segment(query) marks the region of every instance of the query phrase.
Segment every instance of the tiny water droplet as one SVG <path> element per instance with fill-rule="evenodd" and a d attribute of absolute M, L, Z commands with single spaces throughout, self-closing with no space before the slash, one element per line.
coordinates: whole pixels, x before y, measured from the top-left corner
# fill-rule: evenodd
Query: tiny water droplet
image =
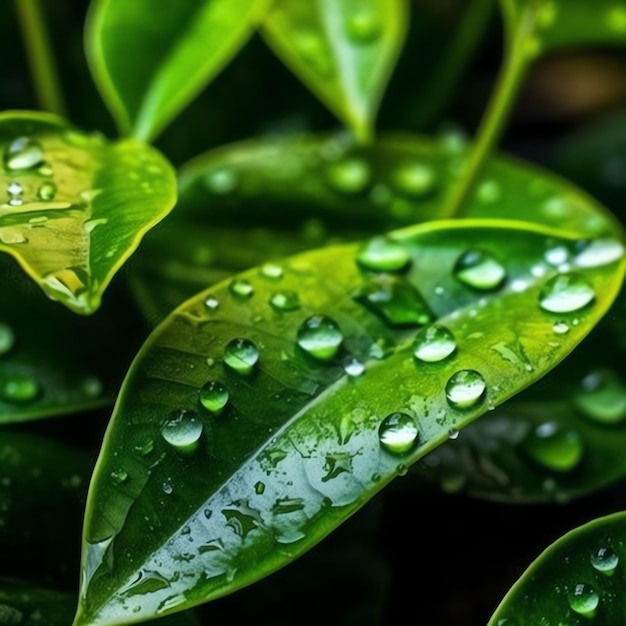
<path fill-rule="evenodd" d="M 600 369 L 592 372 L 585 377 L 582 382 L 582 390 L 575 395 L 574 404 L 587 418 L 602 424 L 618 424 L 626 418 L 626 387 L 621 381 L 617 374 L 609 370 Z"/>
<path fill-rule="evenodd" d="M 154 440 L 149 439 L 134 446 L 135 451 L 142 456 L 146 456 L 152 453 L 154 449 Z"/>
<path fill-rule="evenodd" d="M 484 204 L 494 204 L 500 201 L 502 194 L 500 186 L 498 182 L 491 180 L 486 180 L 481 183 L 478 188 L 476 194 L 478 201 Z"/>
<path fill-rule="evenodd" d="M 120 485 L 128 480 L 129 474 L 123 469 L 117 469 L 112 471 L 110 475 L 112 480 L 116 485 Z"/>
<path fill-rule="evenodd" d="M 419 331 L 416 336 L 413 345 L 413 354 L 418 360 L 429 363 L 441 361 L 454 353 L 456 346 L 455 338 L 450 330 L 444 326 L 438 325 L 434 325 L 425 328 Z"/>
<path fill-rule="evenodd" d="M 357 43 L 370 43 L 377 40 L 380 36 L 382 31 L 382 24 L 377 14 L 373 11 L 361 11 L 349 16 L 347 23 L 347 34 L 350 39 Z"/>
<path fill-rule="evenodd" d="M 23 187 L 20 183 L 16 182 L 11 182 L 7 187 L 7 192 L 9 197 L 13 197 L 22 195 L 24 191 Z"/>
<path fill-rule="evenodd" d="M 4 155 L 4 167 L 10 170 L 23 170 L 37 167 L 43 163 L 44 159 L 44 153 L 43 148 L 39 142 L 28 137 L 18 137 L 9 145 Z"/>
<path fill-rule="evenodd" d="M 573 264 L 578 267 L 585 268 L 593 268 L 609 264 L 621 259 L 624 254 L 624 248 L 621 242 L 614 239 L 606 238 L 589 241 L 584 247 L 581 252 L 578 253 L 573 260 Z"/>
<path fill-rule="evenodd" d="M 600 601 L 599 595 L 592 586 L 584 583 L 580 583 L 575 585 L 568 590 L 568 601 L 571 609 L 577 613 L 586 617 L 593 617 Z"/>
<path fill-rule="evenodd" d="M 46 181 L 39 188 L 37 192 L 38 198 L 43 201 L 50 201 L 54 199 L 56 195 L 57 189 L 56 184 L 50 181 Z"/>
<path fill-rule="evenodd" d="M 549 421 L 543 423 L 534 429 L 523 443 L 523 448 L 533 460 L 549 470 L 561 472 L 568 472 L 575 468 L 581 461 L 584 451 L 583 441 L 579 432 L 572 429 L 564 429 L 557 422 Z"/>
<path fill-rule="evenodd" d="M 470 408 L 478 404 L 483 398 L 486 388 L 486 384 L 484 379 L 481 374 L 474 370 L 460 370 L 451 376 L 446 384 L 445 391 L 447 400 L 452 407 L 463 409 Z"/>
<path fill-rule="evenodd" d="M 229 285 L 229 289 L 232 294 L 237 297 L 242 299 L 246 299 L 251 297 L 254 293 L 254 289 L 249 281 L 245 279 L 238 278 L 233 280 Z"/>
<path fill-rule="evenodd" d="M 403 166 L 395 172 L 393 179 L 395 186 L 399 192 L 417 198 L 423 198 L 428 196 L 435 192 L 437 188 L 437 175 L 434 169 L 427 165 L 419 163 L 411 163 Z"/>
<path fill-rule="evenodd" d="M 246 375 L 250 374 L 254 368 L 259 358 L 259 350 L 253 342 L 247 339 L 237 338 L 232 340 L 226 345 L 224 355 L 224 361 L 226 365 L 239 374 Z"/>
<path fill-rule="evenodd" d="M 254 485 L 255 492 L 257 495 L 261 495 L 264 493 L 265 489 L 265 485 L 263 482 L 259 481 Z"/>
<path fill-rule="evenodd" d="M 282 290 L 273 293 L 271 296 L 269 301 L 272 307 L 278 311 L 291 311 L 299 309 L 301 305 L 299 299 L 297 292 L 290 290 Z"/>
<path fill-rule="evenodd" d="M 349 356 L 344 360 L 343 364 L 344 370 L 348 376 L 355 377 L 361 376 L 365 371 L 365 365 L 355 357 Z"/>
<path fill-rule="evenodd" d="M 619 562 L 619 556 L 615 551 L 607 547 L 602 547 L 592 552 L 590 560 L 593 567 L 597 570 L 608 576 L 613 574 Z"/>
<path fill-rule="evenodd" d="M 42 392 L 40 384 L 34 377 L 24 374 L 5 374 L 0 380 L 0 399 L 8 403 L 16 405 L 29 404 L 38 399 Z"/>
<path fill-rule="evenodd" d="M 200 390 L 199 397 L 201 405 L 212 414 L 218 415 L 223 411 L 229 400 L 229 393 L 226 387 L 219 381 L 208 381 Z"/>
<path fill-rule="evenodd" d="M 171 495 L 173 492 L 173 488 L 170 482 L 166 481 L 162 483 L 162 491 L 167 495 Z"/>
<path fill-rule="evenodd" d="M 13 331 L 11 327 L 4 323 L 0 323 L 0 355 L 3 355 L 9 352 L 13 347 L 15 343 L 15 336 Z"/>
<path fill-rule="evenodd" d="M 238 175 L 234 169 L 224 167 L 210 171 L 204 178 L 204 182 L 208 190 L 215 195 L 227 195 L 235 191 L 239 183 Z"/>
<path fill-rule="evenodd" d="M 592 302 L 595 297 L 595 293 L 593 289 L 581 275 L 574 273 L 567 273 L 557 275 L 548 280 L 541 290 L 539 297 L 539 301 L 540 307 L 546 311 L 554 313 L 566 313 L 580 310 Z"/>
<path fill-rule="evenodd" d="M 284 273 L 283 268 L 276 264 L 268 262 L 261 266 L 259 271 L 261 275 L 265 278 L 272 280 L 279 280 L 283 277 Z"/>
<path fill-rule="evenodd" d="M 336 355 L 343 340 L 343 335 L 337 323 L 332 319 L 323 315 L 313 315 L 308 318 L 302 323 L 297 332 L 297 344 L 307 353 L 318 360 L 327 361 L 331 359 Z"/>
<path fill-rule="evenodd" d="M 210 311 L 214 311 L 219 307 L 219 303 L 218 299 L 214 296 L 211 295 L 206 298 L 205 303 L 206 308 L 210 310 Z"/>
<path fill-rule="evenodd" d="M 187 410 L 174 410 L 163 423 L 161 427 L 161 434 L 164 440 L 168 443 L 181 451 L 192 451 L 196 448 L 201 436 L 203 429 L 203 425 L 194 412 Z"/>
<path fill-rule="evenodd" d="M 553 331 L 557 334 L 565 334 L 569 332 L 570 328 L 568 324 L 564 321 L 560 320 L 562 321 L 558 321 L 553 324 Z"/>
<path fill-rule="evenodd" d="M 365 269 L 380 272 L 396 272 L 404 270 L 408 267 L 411 258 L 408 249 L 401 244 L 385 237 L 375 237 L 363 246 L 357 253 L 356 257 L 357 263 Z"/>
<path fill-rule="evenodd" d="M 81 391 L 86 398 L 94 399 L 100 397 L 103 391 L 103 386 L 102 381 L 98 378 L 94 376 L 87 376 L 81 380 L 79 384 Z"/>
<path fill-rule="evenodd" d="M 419 432 L 415 421 L 410 415 L 400 412 L 396 412 L 387 416 L 381 423 L 378 430 L 379 440 L 382 447 L 388 451 L 395 454 L 403 454 L 412 449 L 417 441 Z"/>
<path fill-rule="evenodd" d="M 364 159 L 357 157 L 349 157 L 331 164 L 327 168 L 325 173 L 328 184 L 337 192 L 348 194 L 356 194 L 366 189 L 370 182 L 371 176 L 371 170 L 369 165 Z"/>
<path fill-rule="evenodd" d="M 455 278 L 464 284 L 479 290 L 491 291 L 498 288 L 502 285 L 506 278 L 506 271 L 502 264 L 492 255 L 481 250 L 475 249 L 471 249 L 462 254 L 456 262 L 453 271 Z"/>
<path fill-rule="evenodd" d="M 450 428 L 448 431 L 448 438 L 451 440 L 457 440 L 459 436 L 459 430 L 458 430 L 454 428 Z"/>

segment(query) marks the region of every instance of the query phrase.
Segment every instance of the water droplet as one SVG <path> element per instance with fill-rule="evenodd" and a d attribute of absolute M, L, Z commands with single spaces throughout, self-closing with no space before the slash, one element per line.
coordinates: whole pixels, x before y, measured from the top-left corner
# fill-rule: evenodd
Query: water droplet
<path fill-rule="evenodd" d="M 284 272 L 281 266 L 268 262 L 261 266 L 259 271 L 261 275 L 265 278 L 272 280 L 280 280 L 283 276 Z"/>
<path fill-rule="evenodd" d="M 273 308 L 279 311 L 292 311 L 300 308 L 300 301 L 297 292 L 290 290 L 283 290 L 272 293 L 269 302 Z"/>
<path fill-rule="evenodd" d="M 386 275 L 381 275 L 371 279 L 353 295 L 356 300 L 381 318 L 384 322 L 393 327 L 406 327 L 421 326 L 432 321 L 434 317 L 427 304 L 416 288 L 408 281 L 401 277 Z"/>
<path fill-rule="evenodd" d="M 419 163 L 411 163 L 403 166 L 394 174 L 393 179 L 397 190 L 407 195 L 418 198 L 423 198 L 428 196 L 435 192 L 437 188 L 437 175 L 434 169 L 427 165 Z"/>
<path fill-rule="evenodd" d="M 246 299 L 251 297 L 254 293 L 254 289 L 249 281 L 245 279 L 238 278 L 233 280 L 229 285 L 229 289 L 232 294 L 237 297 L 242 299 Z"/>
<path fill-rule="evenodd" d="M 584 448 L 581 436 L 578 431 L 562 428 L 557 422 L 548 421 L 535 428 L 529 435 L 523 444 L 524 449 L 534 461 L 550 470 L 561 472 L 568 472 L 575 468 L 580 462 L 584 452 Z"/>
<path fill-rule="evenodd" d="M 327 361 L 331 359 L 336 355 L 343 340 L 343 335 L 337 323 L 332 319 L 326 316 L 320 315 L 313 315 L 308 318 L 302 323 L 297 332 L 297 344 L 306 352 L 318 360 Z"/>
<path fill-rule="evenodd" d="M 164 440 L 171 445 L 182 451 L 193 451 L 197 446 L 203 430 L 203 425 L 194 412 L 187 410 L 177 410 L 172 412 L 168 418 L 163 423 L 161 427 L 161 434 Z"/>
<path fill-rule="evenodd" d="M 42 164 L 44 160 L 44 153 L 43 148 L 38 141 L 25 137 L 18 137 L 9 145 L 4 155 L 4 167 L 11 170 L 21 170 L 35 168 Z"/>
<path fill-rule="evenodd" d="M 446 385 L 445 390 L 447 400 L 452 407 L 463 409 L 470 408 L 478 404 L 482 399 L 486 389 L 486 384 L 484 379 L 481 374 L 474 370 L 460 370 L 451 376 Z"/>
<path fill-rule="evenodd" d="M 568 324 L 564 321 L 560 320 L 562 321 L 558 321 L 553 324 L 553 331 L 557 334 L 565 334 L 569 332 L 570 328 Z"/>
<path fill-rule="evenodd" d="M 239 181 L 237 173 L 233 169 L 224 167 L 210 171 L 204 178 L 204 182 L 208 190 L 212 193 L 218 195 L 226 195 L 236 190 Z"/>
<path fill-rule="evenodd" d="M 362 11 L 351 15 L 347 22 L 347 31 L 348 37 L 357 43 L 370 43 L 378 39 L 382 31 L 382 24 L 377 14 L 373 11 Z"/>
<path fill-rule="evenodd" d="M 22 195 L 24 191 L 23 187 L 20 183 L 16 182 L 11 182 L 7 187 L 7 192 L 10 198 Z"/>
<path fill-rule="evenodd" d="M 134 446 L 134 450 L 141 456 L 146 456 L 152 453 L 154 449 L 154 440 L 149 439 Z"/>
<path fill-rule="evenodd" d="M 597 422 L 605 424 L 616 424 L 622 422 L 626 417 L 626 387 L 622 383 L 620 379 L 614 372 L 607 370 L 597 370 L 587 375 L 582 382 L 582 391 L 576 394 L 574 398 L 574 404 L 585 416 Z"/>
<path fill-rule="evenodd" d="M 395 454 L 403 454 L 412 449 L 417 441 L 419 432 L 415 420 L 409 415 L 401 412 L 397 412 L 389 415 L 381 422 L 378 433 L 381 446 L 385 449 Z"/>
<path fill-rule="evenodd" d="M 344 360 L 343 364 L 344 370 L 348 376 L 355 377 L 361 376 L 365 370 L 365 365 L 355 357 L 349 356 Z"/>
<path fill-rule="evenodd" d="M 566 273 L 557 275 L 547 281 L 540 293 L 539 302 L 541 308 L 548 312 L 559 313 L 571 312 L 579 310 L 591 303 L 595 299 L 595 294 L 593 289 L 581 275 L 573 273 Z"/>
<path fill-rule="evenodd" d="M 593 617 L 598 606 L 600 598 L 598 594 L 592 586 L 582 583 L 578 583 L 568 590 L 568 601 L 571 608 L 575 612 L 587 617 Z"/>
<path fill-rule="evenodd" d="M 224 353 L 224 363 L 233 370 L 238 373 L 244 375 L 250 374 L 253 370 L 259 358 L 259 350 L 253 342 L 247 339 L 237 338 L 232 340 L 226 345 Z"/>
<path fill-rule="evenodd" d="M 162 485 L 162 491 L 167 495 L 171 495 L 173 492 L 173 488 L 170 482 L 169 481 L 165 481 Z"/>
<path fill-rule="evenodd" d="M 590 560 L 593 567 L 597 570 L 610 577 L 614 572 L 619 562 L 619 557 L 617 553 L 610 548 L 606 547 L 602 547 L 592 552 Z"/>
<path fill-rule="evenodd" d="M 200 390 L 199 399 L 203 407 L 213 414 L 217 415 L 221 413 L 228 402 L 229 398 L 229 393 L 226 387 L 221 382 L 215 381 L 208 381 Z"/>
<path fill-rule="evenodd" d="M 218 299 L 214 296 L 211 295 L 206 298 L 205 303 L 206 308 L 210 310 L 210 311 L 214 311 L 219 307 L 219 303 Z"/>
<path fill-rule="evenodd" d="M 54 199 L 56 195 L 57 189 L 56 184 L 50 181 L 46 181 L 39 188 L 37 192 L 38 198 L 43 201 L 50 201 Z"/>
<path fill-rule="evenodd" d="M 455 428 L 450 428 L 448 431 L 448 438 L 451 440 L 457 440 L 459 437 L 460 431 Z"/>
<path fill-rule="evenodd" d="M 473 249 L 462 254 L 458 259 L 455 264 L 453 272 L 456 279 L 465 284 L 476 289 L 483 290 L 494 290 L 501 286 L 506 278 L 506 270 L 498 260 L 490 254 L 481 250 Z"/>
<path fill-rule="evenodd" d="M 128 473 L 123 469 L 116 469 L 111 472 L 111 478 L 115 485 L 120 485 L 129 479 Z"/>
<path fill-rule="evenodd" d="M 573 260 L 573 264 L 578 267 L 585 268 L 590 268 L 597 267 L 609 264 L 621 259 L 624 253 L 624 248 L 621 242 L 614 239 L 606 238 L 589 241 L 582 250 L 576 256 Z"/>
<path fill-rule="evenodd" d="M 100 397 L 103 391 L 103 385 L 101 380 L 94 376 L 87 376 L 80 381 L 79 386 L 83 395 L 90 399 L 94 399 Z"/>
<path fill-rule="evenodd" d="M 478 188 L 476 194 L 478 201 L 484 204 L 494 204 L 500 201 L 502 194 L 500 186 L 498 182 L 491 180 L 486 180 L 481 183 Z"/>
<path fill-rule="evenodd" d="M 0 323 L 0 355 L 8 353 L 13 347 L 15 342 L 15 338 L 14 333 L 11 327 L 4 323 Z"/>
<path fill-rule="evenodd" d="M 396 272 L 404 270 L 408 267 L 411 258 L 408 249 L 400 243 L 391 240 L 385 237 L 375 237 L 363 246 L 357 253 L 356 257 L 357 263 L 366 269 L 378 272 Z"/>
<path fill-rule="evenodd" d="M 38 381 L 34 377 L 24 374 L 6 374 L 0 380 L 0 398 L 5 402 L 16 405 L 27 404 L 35 401 L 41 394 L 41 387 Z"/>
<path fill-rule="evenodd" d="M 451 331 L 444 326 L 434 325 L 423 329 L 417 333 L 413 346 L 413 354 L 418 360 L 429 363 L 434 362 L 438 362 L 453 354 L 456 349 L 456 344 L 455 339 Z"/>
<path fill-rule="evenodd" d="M 333 163 L 328 166 L 325 173 L 328 184 L 337 192 L 349 194 L 356 194 L 366 189 L 369 184 L 371 177 L 371 172 L 369 164 L 363 158 L 351 157 Z"/>

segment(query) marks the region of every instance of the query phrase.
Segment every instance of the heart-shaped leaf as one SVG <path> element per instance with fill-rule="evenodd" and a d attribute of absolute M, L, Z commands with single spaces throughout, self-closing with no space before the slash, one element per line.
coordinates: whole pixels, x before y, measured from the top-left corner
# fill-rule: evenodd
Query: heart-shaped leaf
<path fill-rule="evenodd" d="M 624 529 L 626 525 L 626 513 L 621 512 L 605 516 L 592 521 L 569 532 L 549 547 L 535 560 L 505 597 L 489 622 L 489 626 L 499 626 L 507 624 L 570 624 L 574 626 L 581 626 L 593 623 L 605 626 L 621 626 L 624 622 L 624 565 L 626 561 L 626 552 L 624 544 Z"/>
<path fill-rule="evenodd" d="M 311 0 L 304 2 L 298 0 L 276 0 L 263 26 L 263 32 L 269 45 L 306 85 L 363 141 L 370 138 L 376 112 L 381 98 L 404 42 L 408 23 L 409 6 L 406 0 Z"/>
<path fill-rule="evenodd" d="M 121 131 L 147 141 L 153 138 L 202 90 L 242 47 L 254 31 L 259 20 L 265 13 L 270 0 L 162 0 L 156 5 L 150 0 L 94 0 L 86 24 L 86 51 L 93 76 Z"/>
<path fill-rule="evenodd" d="M 4 202 L 0 206 L 0 249 L 12 255 L 50 298 L 58 300 L 77 313 L 91 314 L 99 307 L 103 293 L 116 272 L 137 247 L 144 234 L 170 211 L 176 200 L 176 184 L 173 169 L 156 150 L 133 139 L 107 143 L 98 136 L 83 133 L 56 116 L 27 112 L 0 113 L 0 148 L 3 158 L 0 185 L 4 190 Z"/>
<path fill-rule="evenodd" d="M 275 264 L 248 271 L 187 301 L 155 330 L 134 363 L 125 382 L 92 480 L 85 522 L 81 603 L 75 626 L 121 624 L 171 612 L 229 593 L 270 573 L 309 549 L 400 473 L 463 426 L 540 378 L 574 348 L 606 311 L 620 287 L 624 272 L 623 249 L 616 240 L 571 238 L 563 232 L 506 221 L 468 220 L 461 222 L 435 222 L 357 244 L 349 244 L 306 253 Z M 557 251 L 571 253 L 571 263 L 556 262 Z M 563 322 L 572 326 L 568 334 L 558 332 Z"/>

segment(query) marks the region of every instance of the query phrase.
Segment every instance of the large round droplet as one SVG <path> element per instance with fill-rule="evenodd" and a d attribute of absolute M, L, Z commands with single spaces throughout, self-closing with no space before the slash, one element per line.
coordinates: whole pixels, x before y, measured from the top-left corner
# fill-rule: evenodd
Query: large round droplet
<path fill-rule="evenodd" d="M 423 329 L 416 335 L 413 346 L 413 354 L 418 360 L 429 363 L 441 361 L 455 352 L 456 346 L 455 338 L 450 330 L 444 326 L 434 325 Z"/>
<path fill-rule="evenodd" d="M 217 415 L 221 413 L 228 402 L 229 398 L 229 393 L 226 387 L 219 381 L 209 381 L 200 389 L 199 400 L 203 407 L 211 413 Z"/>
<path fill-rule="evenodd" d="M 584 447 L 581 435 L 577 430 L 562 428 L 557 422 L 549 421 L 540 425 L 532 431 L 523 444 L 524 449 L 535 462 L 550 470 L 560 472 L 567 472 L 573 470 L 580 462 L 584 453 Z"/>
<path fill-rule="evenodd" d="M 585 416 L 597 422 L 608 424 L 621 423 L 626 417 L 626 388 L 614 372 L 607 370 L 597 370 L 587 375 L 582 382 L 582 389 L 574 398 L 574 404 Z"/>
<path fill-rule="evenodd" d="M 242 299 L 247 299 L 251 297 L 254 293 L 254 289 L 250 282 L 246 279 L 238 278 L 231 281 L 229 285 L 229 291 L 236 297 Z"/>
<path fill-rule="evenodd" d="M 593 289 L 581 275 L 574 273 L 566 273 L 557 275 L 552 278 L 545 284 L 540 293 L 539 299 L 539 303 L 542 309 L 549 312 L 556 313 L 566 313 L 580 310 L 592 302 L 595 297 L 595 293 Z"/>
<path fill-rule="evenodd" d="M 0 380 L 0 399 L 8 403 L 16 405 L 28 404 L 35 401 L 41 395 L 41 388 L 39 383 L 34 377 L 24 374 L 11 374 L 3 376 Z"/>
<path fill-rule="evenodd" d="M 602 547 L 592 552 L 590 559 L 592 566 L 597 570 L 608 576 L 613 574 L 619 562 L 619 556 L 615 551 L 607 547 Z"/>
<path fill-rule="evenodd" d="M 578 267 L 587 268 L 597 267 L 609 264 L 621 259 L 624 254 L 624 247 L 622 243 L 617 240 L 608 238 L 601 238 L 587 242 L 582 251 L 577 254 L 573 261 L 574 265 Z"/>
<path fill-rule="evenodd" d="M 390 452 L 397 454 L 403 454 L 412 449 L 417 441 L 419 432 L 415 421 L 410 415 L 400 412 L 389 414 L 381 423 L 379 429 L 379 440 L 382 447 Z"/>
<path fill-rule="evenodd" d="M 247 339 L 238 338 L 232 340 L 225 346 L 224 359 L 225 364 L 233 370 L 240 374 L 246 375 L 251 373 L 255 366 L 259 358 L 259 350 L 253 342 Z"/>
<path fill-rule="evenodd" d="M 465 252 L 459 257 L 454 266 L 453 272 L 456 279 L 464 284 L 476 289 L 487 291 L 496 289 L 502 285 L 506 278 L 506 271 L 503 265 L 492 255 L 482 250 L 473 249 Z"/>
<path fill-rule="evenodd" d="M 375 237 L 363 246 L 358 252 L 356 258 L 358 264 L 366 269 L 378 272 L 396 272 L 401 271 L 407 268 L 411 259 L 410 254 L 407 248 L 401 244 L 384 237 Z"/>
<path fill-rule="evenodd" d="M 181 451 L 192 451 L 197 448 L 203 429 L 203 425 L 194 412 L 187 410 L 178 410 L 171 413 L 169 417 L 164 421 L 161 427 L 161 434 L 165 441 Z"/>
<path fill-rule="evenodd" d="M 337 323 L 329 317 L 321 315 L 313 315 L 305 320 L 298 329 L 297 334 L 297 344 L 306 352 L 310 355 L 319 360 L 326 361 L 331 359 L 336 355 L 343 340 L 343 335 Z"/>
<path fill-rule="evenodd" d="M 437 189 L 437 176 L 435 170 L 431 167 L 427 165 L 419 163 L 411 163 L 403 166 L 394 173 L 393 180 L 397 190 L 407 195 L 417 198 L 422 198 L 430 195 Z"/>
<path fill-rule="evenodd" d="M 4 166 L 10 170 L 21 170 L 35 168 L 42 164 L 44 160 L 44 153 L 43 148 L 39 142 L 27 137 L 18 137 L 7 148 L 4 155 Z"/>
<path fill-rule="evenodd" d="M 14 333 L 11 327 L 4 323 L 0 323 L 0 355 L 8 353 L 12 348 L 15 342 L 15 338 Z"/>
<path fill-rule="evenodd" d="M 326 168 L 326 178 L 329 185 L 336 191 L 348 194 L 356 194 L 366 189 L 369 184 L 371 177 L 371 170 L 369 165 L 364 159 L 356 157 L 350 157 L 333 163 Z"/>
<path fill-rule="evenodd" d="M 486 384 L 484 379 L 481 374 L 474 370 L 460 370 L 451 376 L 446 385 L 445 390 L 447 400 L 452 407 L 463 409 L 470 408 L 478 404 L 482 399 L 486 389 Z"/>
<path fill-rule="evenodd" d="M 579 583 L 568 589 L 568 601 L 572 610 L 586 617 L 593 617 L 599 604 L 599 595 L 592 586 L 584 583 Z"/>

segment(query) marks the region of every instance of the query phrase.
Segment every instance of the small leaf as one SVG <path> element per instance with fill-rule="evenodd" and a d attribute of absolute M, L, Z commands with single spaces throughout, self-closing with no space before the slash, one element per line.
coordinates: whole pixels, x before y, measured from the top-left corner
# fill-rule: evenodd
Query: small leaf
<path fill-rule="evenodd" d="M 167 161 L 153 148 L 134 140 L 124 140 L 108 144 L 98 136 L 83 133 L 56 116 L 27 112 L 0 113 L 0 149 L 3 159 L 0 181 L 4 201 L 0 206 L 0 249 L 12 255 L 51 299 L 58 300 L 76 313 L 91 314 L 98 308 L 103 293 L 116 272 L 137 247 L 143 235 L 169 212 L 175 202 L 176 192 L 174 173 Z"/>
<path fill-rule="evenodd" d="M 263 32 L 269 45 L 307 86 L 362 140 L 368 140 L 372 134 L 375 115 L 383 93 L 405 40 L 409 7 L 405 0 L 309 0 L 305 3 L 298 0 L 278 0 L 273 6 L 264 24 Z"/>
<path fill-rule="evenodd" d="M 505 221 L 468 220 L 461 222 L 435 222 L 366 241 L 327 248 L 287 259 L 269 272 L 257 267 L 192 298 L 168 317 L 151 336 L 134 363 L 125 382 L 91 484 L 84 530 L 82 601 L 75 626 L 125 623 L 171 612 L 222 596 L 269 574 L 311 548 L 391 480 L 462 427 L 541 377 L 575 347 L 607 310 L 624 278 L 623 255 L 601 253 L 608 240 L 580 240 L 557 231 Z M 548 259 L 556 246 L 571 252 L 571 266 L 555 268 Z M 573 324 L 569 334 L 555 334 L 554 323 L 565 318 Z M 494 344 L 507 350 L 505 360 L 494 349 Z M 123 557 L 132 548 L 134 560 Z"/>
<path fill-rule="evenodd" d="M 121 131 L 146 141 L 152 140 L 219 72 L 248 40 L 266 9 L 269 0 L 160 0 L 157 7 L 151 0 L 94 0 L 86 24 L 86 51 L 93 76 Z"/>
<path fill-rule="evenodd" d="M 582 624 L 596 623 L 608 626 L 621 626 L 624 622 L 624 599 L 623 576 L 626 554 L 623 538 L 626 521 L 626 513 L 622 512 L 595 519 L 569 532 L 546 549 L 531 565 L 504 598 L 489 622 L 489 626 L 497 626 L 510 623 L 517 624 Z"/>

